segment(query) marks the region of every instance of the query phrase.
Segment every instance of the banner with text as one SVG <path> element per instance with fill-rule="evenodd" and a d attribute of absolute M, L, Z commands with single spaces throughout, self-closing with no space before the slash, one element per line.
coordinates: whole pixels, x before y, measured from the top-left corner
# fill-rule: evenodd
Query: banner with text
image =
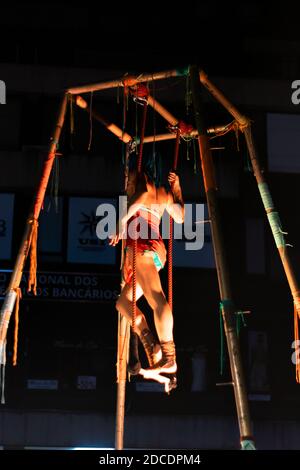
<path fill-rule="evenodd" d="M 120 289 L 120 276 L 113 274 L 84 273 L 46 272 L 37 272 L 37 296 L 27 292 L 28 272 L 23 273 L 20 286 L 22 291 L 22 295 L 24 299 L 36 299 L 45 300 L 68 301 L 101 302 L 113 302 L 117 299 Z M 8 286 L 12 270 L 0 270 L 0 298 L 3 298 L 6 290 Z"/>

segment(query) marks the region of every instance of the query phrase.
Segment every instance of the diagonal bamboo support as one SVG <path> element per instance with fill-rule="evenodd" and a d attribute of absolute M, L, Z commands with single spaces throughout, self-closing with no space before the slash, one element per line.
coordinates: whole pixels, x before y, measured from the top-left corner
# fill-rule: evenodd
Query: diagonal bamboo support
<path fill-rule="evenodd" d="M 241 359 L 239 343 L 235 327 L 234 316 L 235 310 L 233 302 L 225 247 L 221 225 L 213 163 L 209 142 L 209 138 L 204 125 L 204 110 L 202 101 L 198 71 L 197 66 L 192 66 L 190 70 L 191 82 L 191 86 L 196 123 L 197 127 L 202 170 L 209 214 L 210 220 L 213 244 L 218 280 L 221 304 L 220 305 L 223 318 L 229 356 L 239 426 L 241 443 L 242 448 L 254 448 L 251 423 L 246 388 Z"/>
<path fill-rule="evenodd" d="M 178 124 L 179 120 L 175 117 L 162 105 L 155 99 L 150 95 L 148 95 L 148 104 L 159 114 L 172 126 L 176 126 Z"/>
<path fill-rule="evenodd" d="M 116 125 L 105 118 L 96 111 L 94 110 L 91 112 L 90 107 L 89 107 L 87 102 L 79 95 L 77 95 L 75 99 L 75 104 L 76 102 L 77 106 L 86 111 L 91 114 L 94 119 L 99 122 L 103 125 L 112 133 L 117 137 L 124 143 L 126 144 L 132 141 L 133 140 L 131 136 Z"/>
<path fill-rule="evenodd" d="M 42 175 L 36 193 L 33 204 L 32 210 L 27 220 L 25 230 L 7 291 L 0 313 L 0 363 L 4 368 L 5 362 L 6 336 L 11 316 L 13 311 L 17 296 L 17 290 L 20 284 L 25 262 L 29 252 L 32 238 L 34 224 L 38 219 L 43 202 L 50 175 L 56 155 L 59 140 L 65 117 L 67 101 L 67 95 L 65 94 L 62 99 L 55 127 L 50 143 L 48 153 L 43 166 Z"/>

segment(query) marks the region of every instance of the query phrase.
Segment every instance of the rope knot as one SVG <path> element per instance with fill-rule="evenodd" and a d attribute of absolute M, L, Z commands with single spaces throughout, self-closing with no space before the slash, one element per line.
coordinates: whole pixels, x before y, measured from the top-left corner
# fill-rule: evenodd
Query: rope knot
<path fill-rule="evenodd" d="M 192 133 L 194 130 L 193 126 L 181 120 L 175 125 L 174 126 L 170 125 L 168 127 L 169 131 L 176 134 L 179 131 L 180 136 L 184 139 L 188 139 L 192 138 Z"/>
<path fill-rule="evenodd" d="M 127 76 L 122 79 L 122 84 L 128 91 L 128 88 L 132 87 L 136 85 L 136 78 L 132 76 Z"/>
<path fill-rule="evenodd" d="M 253 121 L 245 117 L 244 119 L 245 119 L 244 123 L 242 123 L 235 121 L 236 125 L 237 123 L 238 129 L 242 132 L 244 132 L 245 129 L 251 126 L 251 124 Z"/>
<path fill-rule="evenodd" d="M 138 103 L 140 102 L 144 103 L 148 101 L 149 91 L 149 90 L 148 86 L 142 83 L 138 83 L 134 86 L 129 87 L 130 94 L 132 95 L 134 101 Z"/>
<path fill-rule="evenodd" d="M 178 127 L 181 135 L 185 136 L 183 137 L 187 137 L 191 136 L 191 134 L 193 130 L 193 126 L 190 124 L 186 123 L 183 121 L 179 121 L 178 123 Z"/>

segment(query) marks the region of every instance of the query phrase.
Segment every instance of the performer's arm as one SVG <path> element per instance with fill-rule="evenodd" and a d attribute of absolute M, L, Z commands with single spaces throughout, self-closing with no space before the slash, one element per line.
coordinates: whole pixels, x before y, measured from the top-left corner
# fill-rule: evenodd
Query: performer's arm
<path fill-rule="evenodd" d="M 171 188 L 171 193 L 168 194 L 168 201 L 166 209 L 174 220 L 178 223 L 184 223 L 184 205 L 181 188 L 179 178 L 174 172 L 170 172 L 168 178 L 169 183 Z"/>
<path fill-rule="evenodd" d="M 115 235 L 111 236 L 109 244 L 113 246 L 117 244 L 122 237 L 125 232 L 126 228 L 126 224 L 129 219 L 136 213 L 145 202 L 146 197 L 147 193 L 145 192 L 136 192 L 131 198 L 128 205 L 127 213 L 117 222 L 116 233 Z"/>

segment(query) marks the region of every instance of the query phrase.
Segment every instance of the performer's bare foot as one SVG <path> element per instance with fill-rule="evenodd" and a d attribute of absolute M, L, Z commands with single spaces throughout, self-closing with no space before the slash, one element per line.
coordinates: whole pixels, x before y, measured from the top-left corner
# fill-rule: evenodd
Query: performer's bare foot
<path fill-rule="evenodd" d="M 142 375 L 145 379 L 150 380 L 154 380 L 162 384 L 164 384 L 165 392 L 169 394 L 171 391 L 177 387 L 177 379 L 176 374 L 163 374 L 159 372 L 159 369 L 155 370 L 151 369 L 142 369 L 141 367 L 140 371 L 140 375 Z"/>

